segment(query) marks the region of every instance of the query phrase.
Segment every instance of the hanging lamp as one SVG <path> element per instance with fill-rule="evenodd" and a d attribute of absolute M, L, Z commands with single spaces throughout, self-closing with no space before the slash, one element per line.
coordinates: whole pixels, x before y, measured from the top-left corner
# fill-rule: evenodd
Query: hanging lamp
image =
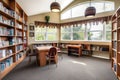
<path fill-rule="evenodd" d="M 91 6 L 91 0 L 90 1 L 90 5 L 87 9 L 86 7 L 85 13 L 85 17 L 91 17 L 95 16 L 96 12 L 96 11 L 95 7 Z"/>
<path fill-rule="evenodd" d="M 57 2 L 56 1 L 56 0 L 55 1 L 55 2 L 51 3 L 50 8 L 52 12 L 60 12 L 60 4 Z"/>

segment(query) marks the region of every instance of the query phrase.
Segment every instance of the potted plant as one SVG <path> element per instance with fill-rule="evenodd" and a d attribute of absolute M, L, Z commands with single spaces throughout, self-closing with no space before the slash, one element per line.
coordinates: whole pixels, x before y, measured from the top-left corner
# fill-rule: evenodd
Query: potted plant
<path fill-rule="evenodd" d="M 48 22 L 49 24 L 50 16 L 45 16 L 45 20 L 47 24 Z"/>

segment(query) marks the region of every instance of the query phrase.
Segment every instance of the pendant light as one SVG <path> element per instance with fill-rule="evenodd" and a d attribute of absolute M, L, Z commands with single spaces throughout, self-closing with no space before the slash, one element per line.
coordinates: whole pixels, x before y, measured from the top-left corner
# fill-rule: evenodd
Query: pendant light
<path fill-rule="evenodd" d="M 50 8 L 52 12 L 60 12 L 60 4 L 57 2 L 56 1 L 56 0 L 55 1 L 55 2 L 51 3 Z"/>
<path fill-rule="evenodd" d="M 91 17 L 95 16 L 96 12 L 96 11 L 95 7 L 91 6 L 91 0 L 90 1 L 90 7 L 88 7 L 85 11 L 85 17 Z"/>

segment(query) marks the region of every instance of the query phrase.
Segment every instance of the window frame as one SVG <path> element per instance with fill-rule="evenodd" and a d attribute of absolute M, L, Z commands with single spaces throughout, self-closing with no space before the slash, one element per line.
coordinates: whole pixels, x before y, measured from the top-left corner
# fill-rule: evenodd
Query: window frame
<path fill-rule="evenodd" d="M 90 2 L 91 1 L 87 1 L 85 2 L 84 2 L 77 4 L 76 5 L 72 7 L 67 10 L 63 11 L 60 15 L 61 15 L 61 20 L 71 19 L 74 18 L 78 17 L 82 17 L 84 16 L 79 16 L 81 15 L 73 17 L 73 13 L 75 12 L 72 12 L 74 8 L 78 7 L 79 6 L 89 4 Z M 92 3 L 99 3 L 99 2 L 103 3 L 104 6 L 102 7 L 104 8 L 103 11 L 99 12 L 95 12 L 97 13 L 101 13 L 113 11 L 115 10 L 115 6 L 115 2 L 111 1 L 93 1 L 90 3 L 94 4 Z M 63 15 L 68 11 L 70 10 L 71 14 L 68 16 L 71 16 L 67 18 L 63 18 Z M 107 7 L 105 6 L 109 4 L 111 4 L 111 6 L 114 6 L 113 10 L 111 7 L 111 10 L 106 10 L 105 8 Z M 96 9 L 97 9 L 97 8 L 96 7 Z M 83 13 L 83 15 L 84 15 L 84 14 Z"/>
<path fill-rule="evenodd" d="M 58 35 L 57 30 L 57 28 L 53 28 L 56 29 L 56 32 L 51 33 L 53 32 L 48 32 L 49 27 L 48 29 L 48 27 L 44 27 L 46 30 L 45 32 L 41 32 L 35 31 L 35 38 L 34 36 L 35 39 L 33 40 L 38 41 L 42 41 L 40 42 L 45 41 L 57 41 L 58 39 L 57 38 L 57 33 Z M 44 34 L 45 34 L 45 39 L 43 40 L 37 40 L 36 37 L 36 33 L 39 34 L 39 33 Z M 55 34 L 56 36 L 56 40 L 48 40 L 48 34 Z M 39 27 L 42 28 L 43 28 L 43 27 Z M 35 30 L 36 30 L 36 29 L 35 28 Z"/>

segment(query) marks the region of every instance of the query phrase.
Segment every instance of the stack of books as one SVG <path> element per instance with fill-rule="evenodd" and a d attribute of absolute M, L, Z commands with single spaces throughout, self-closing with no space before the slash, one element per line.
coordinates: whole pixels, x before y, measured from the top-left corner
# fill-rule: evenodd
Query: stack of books
<path fill-rule="evenodd" d="M 0 2 L 0 10 L 6 13 L 7 14 L 8 14 L 13 17 L 15 16 L 15 11 L 9 9 L 5 7 L 4 7 L 2 2 Z"/>
<path fill-rule="evenodd" d="M 9 50 L 5 49 L 1 49 L 3 50 L 0 50 L 0 58 L 5 58 L 7 56 L 12 55 L 13 52 L 12 49 L 7 49 Z"/>
<path fill-rule="evenodd" d="M 0 26 L 0 35 L 9 36 L 13 36 L 14 34 L 14 29 L 9 29 L 6 27 L 4 27 Z"/>
<path fill-rule="evenodd" d="M 15 13 L 15 18 L 18 20 L 20 20 L 20 16 L 16 11 Z"/>
<path fill-rule="evenodd" d="M 18 30 L 16 32 L 17 36 L 22 36 L 22 32 Z"/>
<path fill-rule="evenodd" d="M 2 62 L 0 62 L 0 72 L 2 72 L 3 71 L 13 63 L 13 58 L 11 57 Z"/>
<path fill-rule="evenodd" d="M 16 43 L 18 43 L 18 44 L 23 42 L 22 39 L 23 38 L 16 38 Z"/>
<path fill-rule="evenodd" d="M 23 45 L 18 45 L 17 47 L 16 45 L 16 50 L 19 51 L 23 49 Z"/>
<path fill-rule="evenodd" d="M 12 20 L 7 19 L 2 16 L 1 14 L 0 17 L 0 22 L 11 26 L 14 26 L 14 21 Z"/>
<path fill-rule="evenodd" d="M 16 61 L 17 61 L 25 54 L 23 52 L 19 52 L 16 56 Z"/>
<path fill-rule="evenodd" d="M 17 28 L 22 29 L 22 25 L 18 23 L 16 25 Z"/>

